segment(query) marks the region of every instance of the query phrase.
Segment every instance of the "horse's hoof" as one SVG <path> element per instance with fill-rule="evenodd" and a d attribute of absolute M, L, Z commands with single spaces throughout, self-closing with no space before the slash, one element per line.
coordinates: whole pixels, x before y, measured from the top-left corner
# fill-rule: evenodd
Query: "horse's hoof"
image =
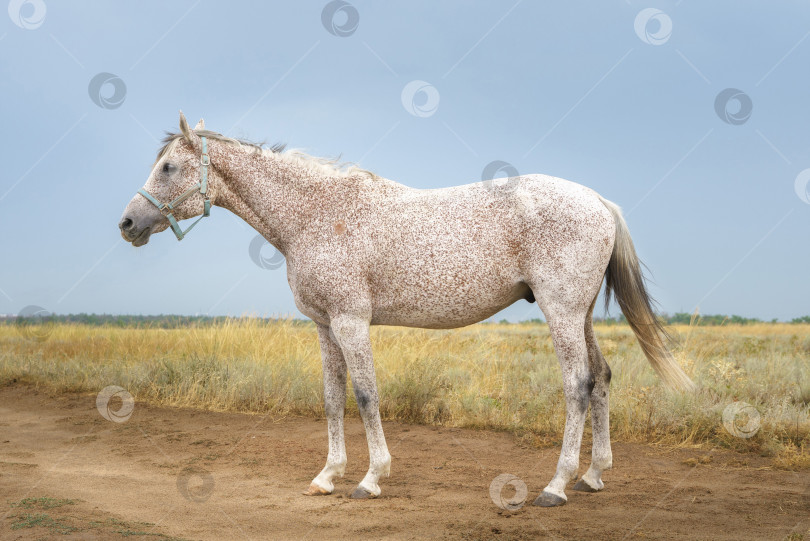
<path fill-rule="evenodd" d="M 350 495 L 350 498 L 355 499 L 367 499 L 376 498 L 376 496 L 372 493 L 362 487 L 358 485 Z"/>
<path fill-rule="evenodd" d="M 600 490 L 591 486 L 586 482 L 582 478 L 574 485 L 573 490 L 589 493 L 594 493 Z"/>
<path fill-rule="evenodd" d="M 565 504 L 567 500 L 561 497 L 546 491 L 543 491 L 532 504 L 536 506 L 547 507 L 552 507 L 561 506 Z"/>
<path fill-rule="evenodd" d="M 307 491 L 302 494 L 309 496 L 321 496 L 330 495 L 331 491 L 323 488 L 314 483 L 312 483 Z"/>

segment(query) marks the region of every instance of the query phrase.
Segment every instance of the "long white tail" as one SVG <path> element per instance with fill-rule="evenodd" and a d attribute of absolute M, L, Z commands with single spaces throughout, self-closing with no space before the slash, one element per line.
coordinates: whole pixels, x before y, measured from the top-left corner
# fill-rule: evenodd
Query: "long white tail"
<path fill-rule="evenodd" d="M 665 344 L 668 335 L 655 314 L 652 306 L 653 302 L 646 289 L 638 257 L 628 229 L 619 207 L 613 203 L 600 197 L 603 203 L 613 215 L 616 227 L 616 236 L 614 248 L 606 273 L 606 305 L 609 301 L 612 293 L 615 297 L 649 362 L 665 383 L 672 388 L 680 390 L 693 390 L 695 385 L 678 364 Z"/>

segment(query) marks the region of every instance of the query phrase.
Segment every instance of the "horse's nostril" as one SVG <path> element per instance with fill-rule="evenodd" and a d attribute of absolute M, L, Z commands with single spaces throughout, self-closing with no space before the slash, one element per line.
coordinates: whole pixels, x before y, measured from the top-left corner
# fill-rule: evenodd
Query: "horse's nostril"
<path fill-rule="evenodd" d="M 130 229 L 133 225 L 133 221 L 128 218 L 124 218 L 119 224 L 120 229 L 123 231 Z"/>

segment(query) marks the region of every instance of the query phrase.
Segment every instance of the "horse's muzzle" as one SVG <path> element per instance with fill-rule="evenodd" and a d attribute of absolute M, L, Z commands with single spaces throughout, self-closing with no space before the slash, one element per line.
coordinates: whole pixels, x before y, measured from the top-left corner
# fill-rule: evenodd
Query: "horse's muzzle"
<path fill-rule="evenodd" d="M 153 229 L 150 226 L 137 228 L 133 219 L 125 217 L 119 223 L 119 228 L 123 239 L 137 247 L 147 244 Z"/>

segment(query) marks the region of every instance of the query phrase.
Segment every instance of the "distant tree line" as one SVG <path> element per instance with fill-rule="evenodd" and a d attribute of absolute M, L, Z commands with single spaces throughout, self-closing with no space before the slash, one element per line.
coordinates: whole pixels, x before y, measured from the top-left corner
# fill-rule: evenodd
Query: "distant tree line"
<path fill-rule="evenodd" d="M 713 326 L 730 324 L 739 325 L 747 325 L 761 323 L 778 323 L 778 319 L 773 319 L 769 321 L 765 321 L 758 318 L 751 318 L 735 315 L 695 315 L 681 312 L 672 315 L 666 314 L 659 315 L 659 318 L 668 325 L 680 324 L 687 325 L 692 324 L 700 326 Z M 606 325 L 626 325 L 627 321 L 622 313 L 615 317 L 594 317 L 594 322 Z M 790 319 L 789 323 L 797 324 L 802 323 L 810 323 L 810 315 Z M 526 321 L 532 323 L 545 323 L 542 319 L 537 318 Z M 503 319 L 501 323 L 507 322 Z"/>
<path fill-rule="evenodd" d="M 225 316 L 206 316 L 200 315 L 194 316 L 172 315 L 124 315 L 90 314 L 76 314 L 36 316 L 22 318 L 15 315 L 8 315 L 0 316 L 0 324 L 12 325 L 23 321 L 27 324 L 45 323 L 50 324 L 77 324 L 95 326 L 109 326 L 125 328 L 156 328 L 167 329 L 182 328 L 192 326 L 211 326 L 218 325 L 230 320 L 244 319 Z M 291 321 L 297 324 L 309 324 L 307 320 L 287 318 L 251 317 L 250 319 L 271 323 L 280 320 Z"/>
<path fill-rule="evenodd" d="M 169 329 L 193 326 L 210 326 L 222 324 L 230 320 L 244 319 L 225 316 L 208 316 L 198 315 L 194 316 L 174 315 L 124 315 L 90 314 L 76 314 L 35 316 L 23 318 L 15 315 L 0 315 L 0 325 L 11 325 L 23 322 L 30 324 L 47 323 L 78 324 L 94 326 L 109 326 L 127 328 L 154 328 Z M 760 323 L 778 323 L 778 320 L 764 321 L 758 318 L 750 318 L 734 315 L 695 315 L 687 313 L 676 313 L 672 315 L 663 314 L 658 317 L 667 324 L 692 324 L 700 326 L 714 326 L 727 324 L 744 325 Z M 250 318 L 270 324 L 280 320 L 288 321 L 294 324 L 307 325 L 312 323 L 308 320 L 293 318 L 267 317 L 251 317 Z M 595 317 L 594 322 L 605 325 L 624 325 L 628 324 L 622 313 L 615 317 Z M 791 319 L 788 323 L 810 323 L 810 315 Z M 538 318 L 523 321 L 527 323 L 545 324 L 545 320 Z M 509 324 L 508 320 L 503 319 L 498 323 Z"/>

